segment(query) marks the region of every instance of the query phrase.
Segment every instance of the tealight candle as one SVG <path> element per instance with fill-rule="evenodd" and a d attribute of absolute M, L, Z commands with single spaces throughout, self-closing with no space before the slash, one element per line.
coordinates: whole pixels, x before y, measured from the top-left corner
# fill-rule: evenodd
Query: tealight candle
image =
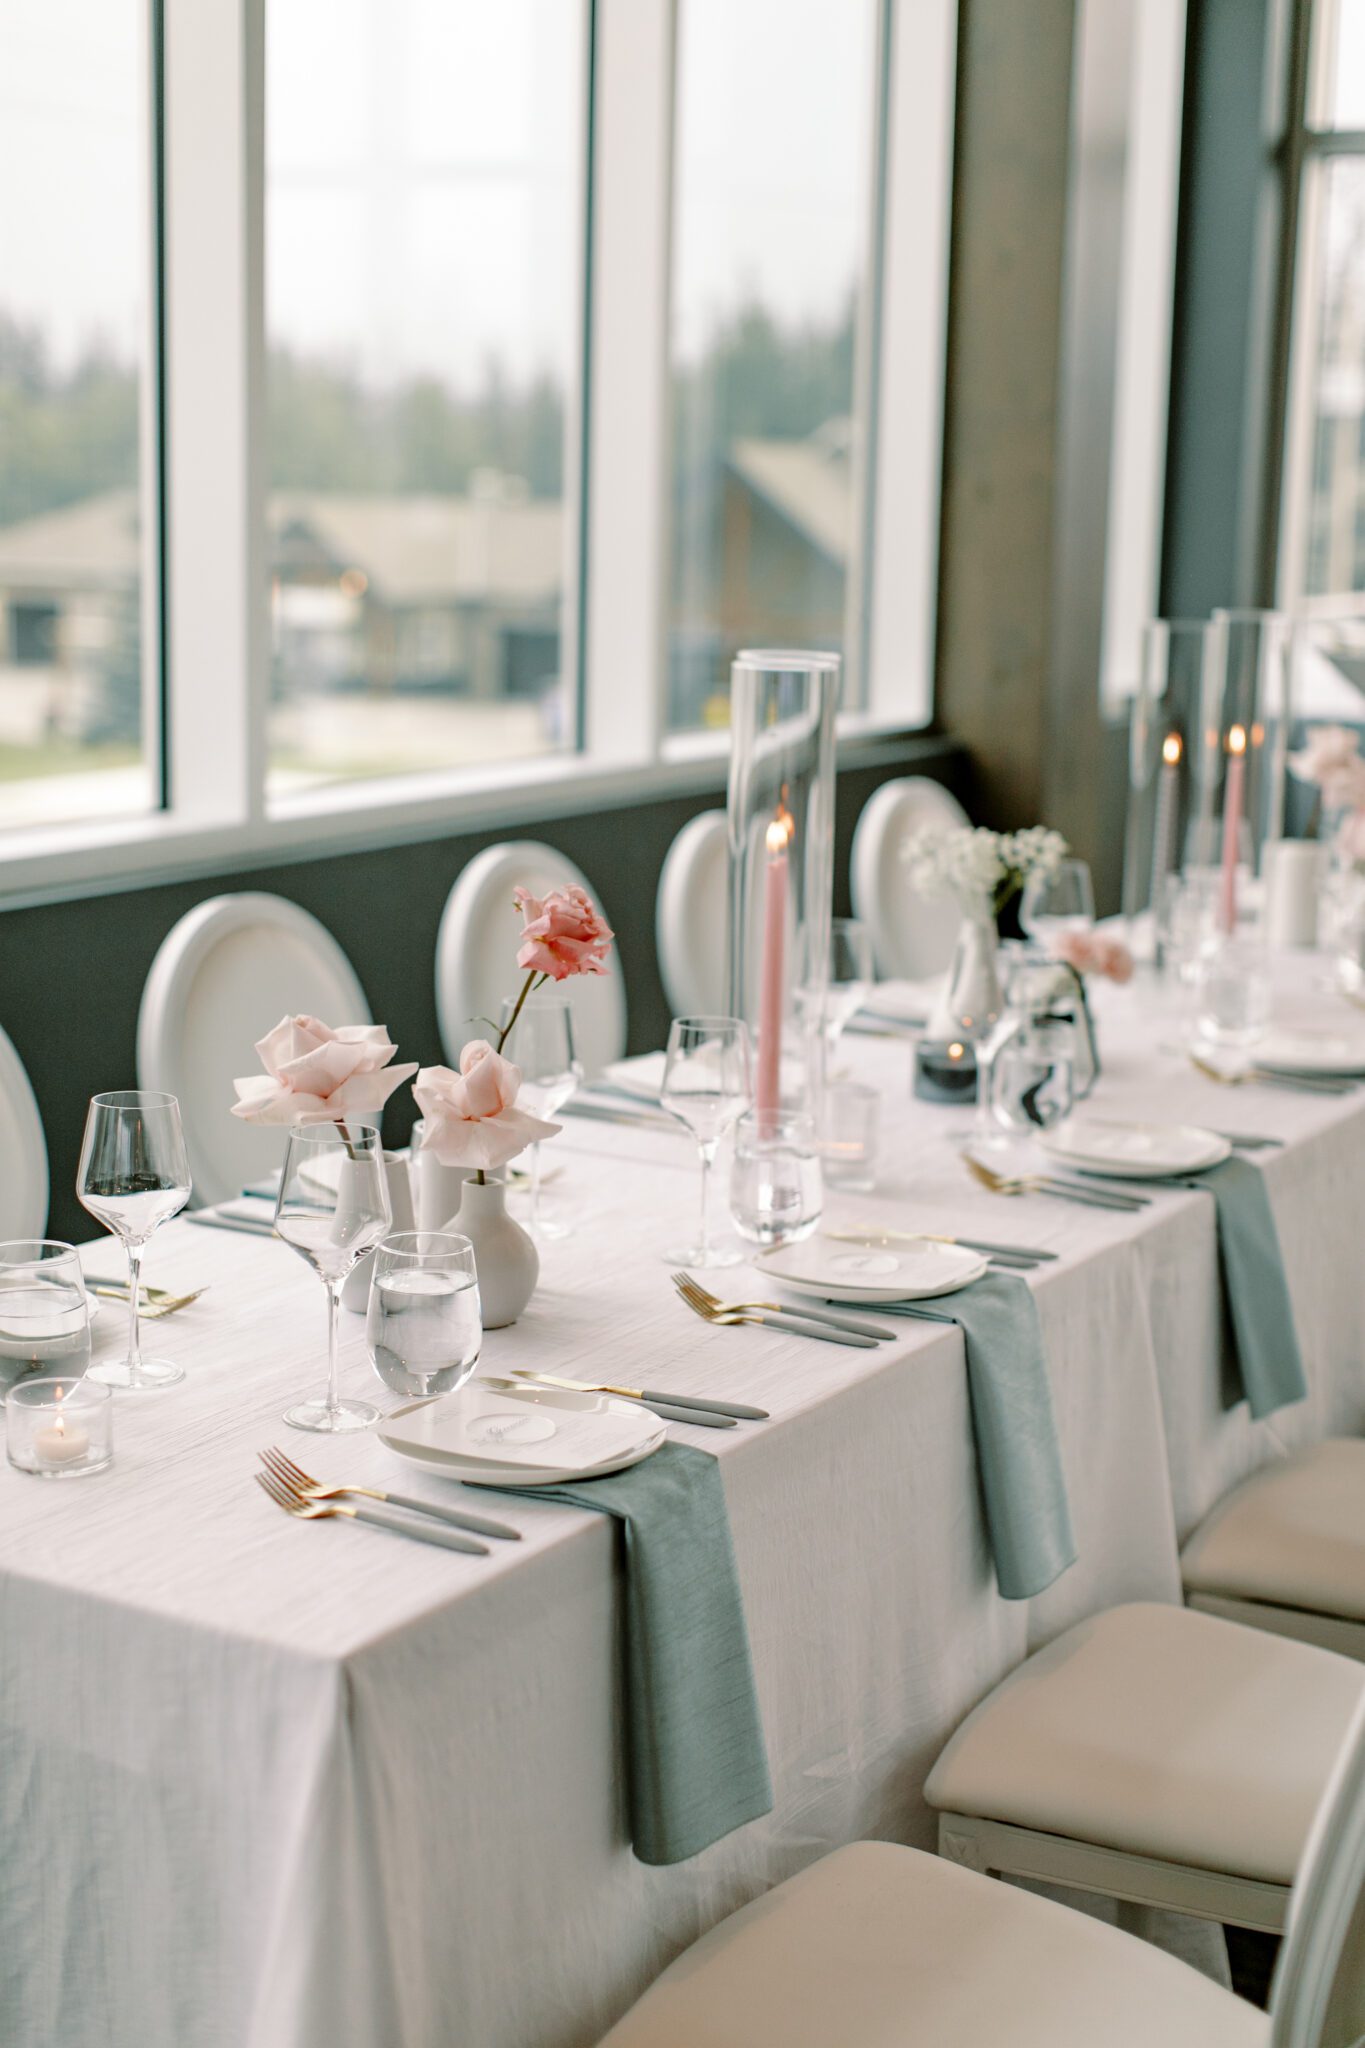
<path fill-rule="evenodd" d="M 939 1041 L 921 1040 L 915 1049 L 914 1092 L 920 1098 L 933 1102 L 959 1104 L 973 1102 L 977 1096 L 978 1068 L 974 1046 L 965 1040 Z"/>
<path fill-rule="evenodd" d="M 112 1400 L 109 1388 L 87 1379 L 64 1380 L 33 1378 L 17 1383 L 6 1395 L 7 1451 L 10 1463 L 21 1471 L 52 1478 L 80 1476 L 107 1468 L 112 1459 Z"/>

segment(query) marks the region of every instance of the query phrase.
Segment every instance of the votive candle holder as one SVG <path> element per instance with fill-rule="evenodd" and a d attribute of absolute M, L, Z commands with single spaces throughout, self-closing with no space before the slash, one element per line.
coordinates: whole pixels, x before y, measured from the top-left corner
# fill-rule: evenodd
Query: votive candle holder
<path fill-rule="evenodd" d="M 82 1477 L 107 1469 L 113 1458 L 113 1402 L 111 1388 L 85 1378 L 30 1378 L 11 1387 L 6 1396 L 7 1450 L 9 1461 L 16 1469 L 42 1478 L 63 1479 Z"/>

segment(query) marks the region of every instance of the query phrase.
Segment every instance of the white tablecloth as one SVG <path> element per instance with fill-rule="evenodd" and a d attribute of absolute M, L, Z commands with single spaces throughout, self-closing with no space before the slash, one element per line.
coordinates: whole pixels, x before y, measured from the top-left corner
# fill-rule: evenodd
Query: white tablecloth
<path fill-rule="evenodd" d="M 1158 1047 L 1170 1028 L 1136 990 L 1106 1002 L 1098 1113 L 1180 1116 L 1291 1140 L 1264 1163 L 1284 1244 L 1312 1396 L 1260 1426 L 1221 1397 L 1213 1204 L 1200 1194 L 1161 1192 L 1139 1218 L 984 1195 L 968 1182 L 952 1140 L 971 1115 L 912 1102 L 907 1046 L 850 1040 L 845 1059 L 885 1092 L 880 1194 L 835 1199 L 828 1213 L 1032 1243 L 1063 1254 L 1036 1276 L 1080 1559 L 1042 1599 L 1014 1606 L 998 1598 L 983 1533 L 958 1332 L 908 1321 L 898 1343 L 863 1353 L 756 1330 L 708 1331 L 674 1299 L 658 1251 L 692 1224 L 696 1166 L 686 1139 L 575 1123 L 554 1147 L 580 1231 L 547 1249 L 542 1286 L 523 1321 L 486 1339 L 483 1370 L 522 1365 L 757 1400 L 774 1420 L 731 1432 L 680 1432 L 721 1457 L 776 1789 L 776 1810 L 684 1866 L 648 1870 L 632 1858 L 623 1817 L 613 1525 L 581 1510 L 498 1500 L 526 1540 L 474 1560 L 341 1524 L 291 1525 L 250 1482 L 258 1446 L 279 1441 L 316 1472 L 440 1493 L 443 1483 L 400 1464 L 373 1438 L 298 1438 L 278 1420 L 285 1401 L 318 1377 L 324 1310 L 318 1283 L 283 1245 L 175 1223 L 155 1241 L 148 1277 L 167 1286 L 213 1283 L 200 1303 L 147 1333 L 189 1369 L 180 1388 L 118 1401 L 115 1469 L 79 1484 L 46 1485 L 0 1467 L 0 2032 L 38 2048 L 586 2048 L 675 1952 L 722 1914 L 831 1846 L 863 1835 L 931 1843 L 921 1782 L 962 1714 L 1027 1651 L 1086 1613 L 1129 1597 L 1179 1598 L 1178 1541 L 1229 1485 L 1288 1444 L 1365 1425 L 1364 1096 L 1329 1102 L 1272 1090 L 1219 1091 Z M 374 1392 L 359 1322 L 348 1320 L 346 1382 Z M 119 1310 L 104 1307 L 98 1348 L 117 1346 Z M 118 1252 L 101 1240 L 87 1267 L 116 1275 Z"/>

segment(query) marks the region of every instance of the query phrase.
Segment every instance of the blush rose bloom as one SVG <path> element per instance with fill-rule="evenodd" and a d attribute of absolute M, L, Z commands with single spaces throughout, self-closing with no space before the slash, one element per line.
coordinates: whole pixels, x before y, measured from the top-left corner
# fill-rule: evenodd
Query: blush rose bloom
<path fill-rule="evenodd" d="M 1325 724 L 1308 728 L 1303 749 L 1289 756 L 1289 768 L 1298 779 L 1318 784 L 1325 803 L 1330 809 L 1365 804 L 1365 764 L 1359 757 L 1359 734 L 1349 727 Z"/>
<path fill-rule="evenodd" d="M 1095 973 L 1121 984 L 1128 982 L 1134 973 L 1134 962 L 1128 947 L 1118 938 L 1092 931 L 1063 932 L 1055 942 L 1054 956 L 1079 974 Z"/>
<path fill-rule="evenodd" d="M 379 1114 L 391 1093 L 418 1070 L 416 1062 L 390 1067 L 396 1048 L 382 1025 L 333 1028 L 309 1015 L 287 1016 L 255 1046 L 266 1073 L 234 1080 L 238 1098 L 231 1113 L 247 1121 L 271 1125 Z"/>
<path fill-rule="evenodd" d="M 517 965 L 530 972 L 542 974 L 556 981 L 582 974 L 607 974 L 605 962 L 614 934 L 589 895 L 581 887 L 571 884 L 536 898 L 521 884 L 514 890 L 514 902 L 523 915 L 522 943 L 517 954 Z"/>
<path fill-rule="evenodd" d="M 541 1120 L 515 1106 L 522 1073 L 485 1040 L 472 1040 L 462 1049 L 459 1073 L 443 1066 L 421 1068 L 412 1089 L 425 1121 L 422 1150 L 431 1152 L 440 1164 L 450 1167 L 473 1167 L 482 1171 L 504 1165 L 531 1143 L 556 1135 L 562 1126 Z"/>

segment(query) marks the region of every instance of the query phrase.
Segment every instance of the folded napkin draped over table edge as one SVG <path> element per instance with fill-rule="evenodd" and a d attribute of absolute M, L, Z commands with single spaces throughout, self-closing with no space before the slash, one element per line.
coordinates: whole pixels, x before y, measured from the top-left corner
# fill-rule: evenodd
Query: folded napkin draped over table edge
<path fill-rule="evenodd" d="M 988 1274 L 954 1295 L 905 1305 L 905 1313 L 960 1327 L 964 1336 L 972 1424 L 986 1520 L 1000 1594 L 1007 1599 L 1026 1599 L 1039 1594 L 1077 1559 L 1038 1309 L 1027 1282 L 1017 1275 Z"/>
<path fill-rule="evenodd" d="M 1219 1259 L 1238 1373 L 1252 1418 L 1259 1420 L 1307 1396 L 1307 1386 L 1275 1220 L 1262 1172 L 1249 1161 L 1235 1156 L 1196 1175 L 1172 1176 L 1166 1184 L 1211 1193 L 1216 1207 Z"/>
<path fill-rule="evenodd" d="M 634 1854 L 647 1865 L 671 1864 L 687 1859 L 743 1824 L 772 1810 L 773 1796 L 723 1486 L 716 1458 L 695 1448 L 668 1441 L 639 1465 L 601 1478 L 532 1489 L 501 1487 L 497 1491 L 574 1505 L 614 1516 L 621 1522 L 625 1552 L 625 1704 L 629 1814 Z"/>

